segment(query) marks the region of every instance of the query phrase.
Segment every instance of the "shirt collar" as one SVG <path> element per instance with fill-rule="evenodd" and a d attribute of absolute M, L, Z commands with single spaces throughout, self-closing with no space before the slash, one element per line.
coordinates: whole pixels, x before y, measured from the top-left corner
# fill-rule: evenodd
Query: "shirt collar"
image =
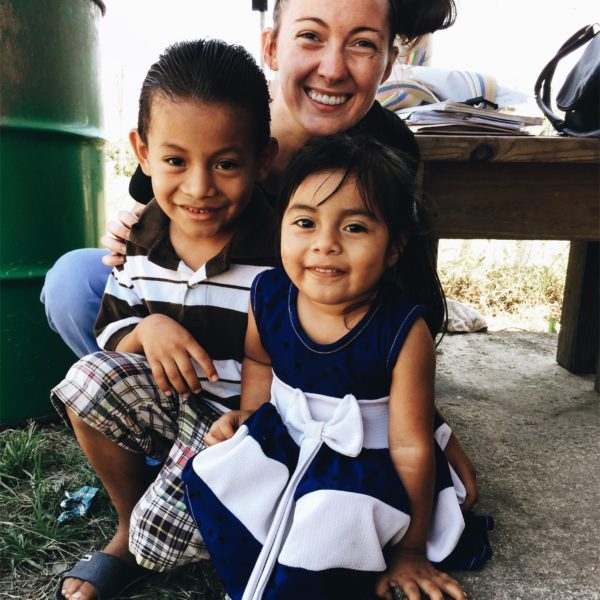
<path fill-rule="evenodd" d="M 212 277 L 228 270 L 231 263 L 254 264 L 272 264 L 275 252 L 275 234 L 274 213 L 262 190 L 255 185 L 249 204 L 238 220 L 238 224 L 232 239 L 220 252 L 206 263 L 206 277 Z M 139 254 L 142 249 L 150 261 L 160 266 L 174 270 L 178 269 L 180 259 L 175 252 L 169 237 L 169 219 L 157 203 L 156 199 L 152 199 L 145 208 L 138 222 L 133 225 L 127 247 L 127 254 Z"/>

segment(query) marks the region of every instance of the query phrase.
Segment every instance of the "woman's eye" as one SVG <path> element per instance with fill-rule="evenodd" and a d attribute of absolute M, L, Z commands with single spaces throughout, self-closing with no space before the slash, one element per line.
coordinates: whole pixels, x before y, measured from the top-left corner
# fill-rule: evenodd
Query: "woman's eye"
<path fill-rule="evenodd" d="M 294 225 L 298 226 L 300 228 L 306 229 L 314 227 L 314 223 L 312 220 L 305 218 L 301 218 L 294 221 Z"/>
<path fill-rule="evenodd" d="M 180 167 L 185 166 L 185 160 L 179 157 L 166 157 L 165 162 L 171 166 L 176 167 Z"/>
<path fill-rule="evenodd" d="M 363 225 L 356 223 L 352 223 L 354 224 L 349 224 L 345 226 L 345 230 L 351 233 L 359 233 L 368 232 L 367 228 Z"/>
<path fill-rule="evenodd" d="M 318 41 L 318 37 L 316 33 L 312 32 L 302 32 L 298 34 L 297 33 L 297 37 L 303 40 L 314 41 Z"/>
<path fill-rule="evenodd" d="M 365 51 L 377 51 L 378 49 L 378 45 L 374 42 L 373 41 L 364 39 L 365 40 L 360 40 L 354 43 L 356 44 L 353 45 L 359 49 Z"/>

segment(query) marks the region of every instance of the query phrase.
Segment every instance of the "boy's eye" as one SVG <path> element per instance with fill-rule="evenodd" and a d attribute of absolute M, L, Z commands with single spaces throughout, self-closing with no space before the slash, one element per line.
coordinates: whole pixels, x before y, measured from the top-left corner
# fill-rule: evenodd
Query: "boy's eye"
<path fill-rule="evenodd" d="M 170 166 L 179 167 L 185 166 L 185 160 L 179 157 L 167 157 L 165 160 Z"/>
<path fill-rule="evenodd" d="M 359 233 L 368 232 L 367 228 L 363 225 L 358 223 L 352 223 L 347 225 L 343 228 L 348 232 L 353 233 Z"/>
<path fill-rule="evenodd" d="M 294 221 L 293 224 L 303 229 L 308 229 L 314 227 L 314 222 L 311 220 L 307 218 L 299 218 Z"/>
<path fill-rule="evenodd" d="M 228 171 L 235 169 L 238 165 L 237 163 L 231 160 L 222 160 L 217 163 L 217 168 L 221 170 Z"/>

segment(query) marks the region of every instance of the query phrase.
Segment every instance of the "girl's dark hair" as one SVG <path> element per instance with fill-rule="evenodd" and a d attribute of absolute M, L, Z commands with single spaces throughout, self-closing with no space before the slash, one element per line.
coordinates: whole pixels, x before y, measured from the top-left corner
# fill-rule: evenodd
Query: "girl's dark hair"
<path fill-rule="evenodd" d="M 454 0 L 388 0 L 389 8 L 388 16 L 391 36 L 390 43 L 393 43 L 396 36 L 400 36 L 404 43 L 410 43 L 422 35 L 450 27 L 454 23 L 456 16 L 456 8 Z M 276 0 L 273 11 L 273 30 L 274 38 L 278 35 L 281 22 L 281 16 L 285 3 L 291 0 Z"/>
<path fill-rule="evenodd" d="M 146 144 L 151 118 L 152 101 L 159 95 L 170 100 L 187 100 L 200 103 L 224 103 L 245 111 L 248 121 L 253 124 L 256 147 L 258 153 L 265 148 L 270 136 L 270 123 L 269 94 L 265 76 L 250 54 L 241 46 L 228 44 L 220 40 L 202 40 L 176 43 L 168 47 L 156 63 L 151 66 L 144 81 L 139 98 L 138 131 L 141 138 Z"/>
<path fill-rule="evenodd" d="M 443 290 L 434 263 L 431 243 L 423 209 L 414 189 L 414 172 L 411 168 L 412 160 L 400 151 L 382 144 L 370 136 L 342 133 L 310 141 L 294 155 L 287 168 L 283 187 L 279 199 L 278 214 L 280 229 L 283 215 L 294 193 L 307 177 L 316 173 L 341 172 L 343 176 L 334 191 L 321 202 L 326 201 L 338 191 L 349 178 L 353 178 L 366 207 L 373 216 L 380 215 L 390 234 L 390 251 L 395 244 L 400 257 L 395 265 L 389 268 L 385 275 L 387 281 L 403 290 L 408 300 L 416 304 L 426 304 L 430 309 L 424 317 L 433 336 L 443 329 L 446 315 L 446 305 Z M 386 286 L 380 286 L 383 294 Z"/>

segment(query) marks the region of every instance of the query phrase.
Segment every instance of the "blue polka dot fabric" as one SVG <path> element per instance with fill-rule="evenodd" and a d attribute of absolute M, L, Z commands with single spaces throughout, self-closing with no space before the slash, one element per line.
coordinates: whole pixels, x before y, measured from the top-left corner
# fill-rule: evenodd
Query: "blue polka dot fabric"
<path fill-rule="evenodd" d="M 231 439 L 206 449 L 187 464 L 183 476 L 187 491 L 186 503 L 199 528 L 227 593 L 233 600 L 284 599 L 372 598 L 375 577 L 385 569 L 385 552 L 401 540 L 410 523 L 410 503 L 387 450 L 387 409 L 392 369 L 408 332 L 425 307 L 408 305 L 398 290 L 387 289 L 352 330 L 332 345 L 315 344 L 303 331 L 296 312 L 297 291 L 282 270 L 264 271 L 254 282 L 251 294 L 253 310 L 263 346 L 271 357 L 274 376 L 271 401 L 253 414 Z M 436 453 L 435 505 L 427 550 L 430 561 L 452 560 L 454 548 L 466 549 L 466 563 L 476 554 L 481 558 L 487 540 L 482 527 L 470 527 L 478 533 L 469 543 L 459 543 L 465 524 L 460 508 L 466 490 L 443 456 L 443 449 L 451 432 L 446 424 L 437 420 L 434 433 Z"/>

